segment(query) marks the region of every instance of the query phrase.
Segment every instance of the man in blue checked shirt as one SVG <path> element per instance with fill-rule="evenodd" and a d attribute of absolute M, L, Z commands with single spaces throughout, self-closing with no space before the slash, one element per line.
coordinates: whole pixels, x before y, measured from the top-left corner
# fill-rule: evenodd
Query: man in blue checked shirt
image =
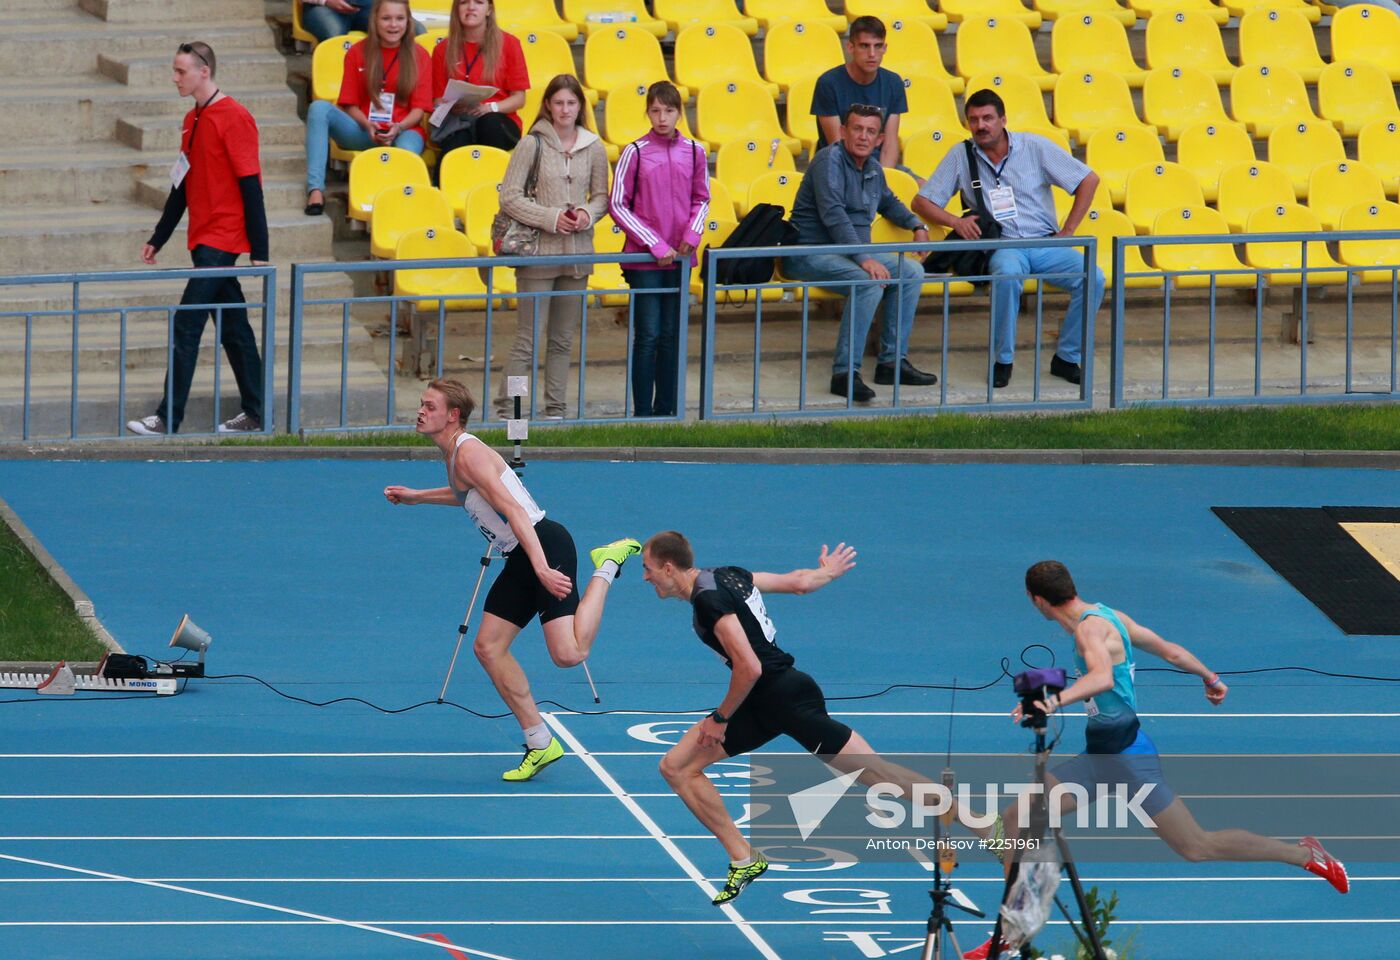
<path fill-rule="evenodd" d="M 782 263 L 783 274 L 792 279 L 816 282 L 825 288 L 848 296 L 834 355 L 830 393 L 865 404 L 877 394 L 861 380 L 860 371 L 865 342 L 877 307 L 884 306 L 875 383 L 893 385 L 897 375 L 902 386 L 936 384 L 937 376 L 915 369 L 906 356 L 925 273 L 920 256 L 864 253 L 789 256 Z M 914 231 L 914 241 L 927 242 L 927 227 L 890 191 L 878 160 L 870 159 L 882 136 L 883 111 L 876 105 L 851 104 L 842 127 L 841 140 L 817 152 L 808 166 L 794 201 L 791 219 L 801 245 L 863 245 L 871 242 L 871 226 L 877 214 L 902 227 Z M 825 286 L 821 281 L 882 281 L 859 284 Z"/>
<path fill-rule="evenodd" d="M 950 149 L 913 201 L 914 211 L 927 221 L 949 227 L 964 240 L 978 239 L 982 233 L 975 214 L 957 218 L 943 207 L 959 190 L 998 221 L 1004 238 L 1072 237 L 1089 210 L 1100 179 L 1092 170 L 1043 135 L 1007 131 L 1004 102 L 993 90 L 983 88 L 966 98 L 965 116 L 973 144 L 981 190 L 975 190 L 964 147 Z M 1045 281 L 1070 292 L 1070 302 L 1049 372 L 1074 384 L 1080 384 L 1085 296 L 1091 314 L 1099 310 L 1106 279 L 1095 265 L 1093 283 L 1084 284 L 1082 251 L 1060 247 L 996 250 L 990 260 L 991 285 L 995 351 L 992 386 L 1005 387 L 1011 380 L 1022 280 L 1031 273 L 1081 273 L 1080 277 L 1062 277 Z M 1052 184 L 1074 195 L 1073 204 L 1062 225 L 1058 221 L 1051 189 Z"/>

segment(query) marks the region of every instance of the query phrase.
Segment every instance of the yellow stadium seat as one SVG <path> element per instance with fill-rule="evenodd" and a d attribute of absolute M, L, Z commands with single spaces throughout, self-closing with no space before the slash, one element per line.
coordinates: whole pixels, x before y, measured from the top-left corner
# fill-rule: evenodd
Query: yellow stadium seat
<path fill-rule="evenodd" d="M 1240 21 L 1238 34 L 1241 65 L 1246 66 L 1261 64 L 1283 65 L 1291 68 L 1307 83 L 1315 83 L 1326 64 L 1319 56 L 1311 24 L 1299 11 L 1292 9 L 1268 9 L 1258 8 L 1249 11 Z"/>
<path fill-rule="evenodd" d="M 1133 225 L 1126 215 L 1118 211 L 1109 209 L 1090 209 L 1075 232 L 1075 236 L 1092 236 L 1097 239 L 1096 262 L 1109 282 L 1113 282 L 1113 242 L 1116 237 L 1131 237 L 1135 235 Z M 1124 250 L 1124 274 L 1151 273 L 1155 270 L 1145 262 L 1141 246 L 1126 246 Z M 1146 276 L 1126 276 L 1124 283 L 1127 289 L 1163 287 L 1163 278 L 1158 274 Z"/>
<path fill-rule="evenodd" d="M 1059 222 L 1063 224 L 1074 203 L 1074 195 L 1052 185 L 1051 191 L 1055 206 L 1055 211 Z M 1114 208 L 1107 188 L 1101 180 L 1091 199 L 1090 210 L 1113 210 Z"/>
<path fill-rule="evenodd" d="M 1127 27 L 1133 27 L 1137 18 L 1135 11 L 1124 7 L 1115 0 L 1034 0 L 1033 6 L 1045 20 L 1057 21 L 1060 19 L 1088 14 L 1097 17 L 1111 17 Z"/>
<path fill-rule="evenodd" d="M 906 78 L 916 76 L 941 79 L 955 93 L 962 92 L 964 84 L 963 78 L 950 73 L 943 61 L 938 41 L 932 29 L 923 22 L 912 20 L 897 20 L 889 25 L 886 39 L 887 49 L 881 65 Z"/>
<path fill-rule="evenodd" d="M 906 207 L 911 207 L 913 200 L 919 189 L 919 184 L 914 177 L 902 170 L 891 168 L 884 171 L 887 186 Z"/>
<path fill-rule="evenodd" d="M 1209 0 L 1128 0 L 1129 6 L 1142 18 L 1148 18 L 1149 22 L 1154 19 L 1172 17 L 1179 13 L 1201 13 L 1212 19 L 1217 25 L 1225 25 L 1230 20 L 1230 13 L 1226 8 L 1216 5 Z"/>
<path fill-rule="evenodd" d="M 371 256 L 388 259 L 393 257 L 400 237 L 409 230 L 418 227 L 440 227 L 450 230 L 455 229 L 454 212 L 444 195 L 435 188 L 407 184 L 400 187 L 381 190 L 376 196 L 370 231 Z"/>
<path fill-rule="evenodd" d="M 694 24 L 733 26 L 751 38 L 758 33 L 758 19 L 740 13 L 734 0 L 654 0 L 653 8 L 657 17 L 666 21 L 670 30 L 678 35 Z"/>
<path fill-rule="evenodd" d="M 704 296 L 705 262 L 702 252 L 711 247 L 721 247 L 738 225 L 735 220 L 718 218 L 712 215 L 705 221 L 698 249 L 702 256 L 700 265 L 690 273 L 690 291 L 697 300 Z M 741 305 L 753 302 L 755 290 L 717 290 L 716 301 L 728 305 Z M 766 288 L 761 291 L 761 299 L 766 302 L 781 301 L 786 291 L 780 288 Z"/>
<path fill-rule="evenodd" d="M 593 297 L 593 302 L 607 306 L 626 306 L 630 296 L 625 291 L 628 287 L 620 263 L 595 263 L 587 281 L 590 290 L 619 292 L 599 293 Z M 625 233 L 612 221 L 610 216 L 604 215 L 594 226 L 594 249 L 596 253 L 621 253 L 626 241 Z"/>
<path fill-rule="evenodd" d="M 480 269 L 469 267 L 441 267 L 394 271 L 394 295 L 422 298 L 411 302 L 412 312 L 437 313 L 440 302 L 447 311 L 485 310 L 487 291 Z M 446 228 L 424 227 L 409 231 L 401 236 L 394 260 L 461 259 L 484 255 L 460 232 Z M 514 291 L 513 271 L 498 267 L 493 273 L 493 285 L 497 294 Z M 428 324 L 422 324 L 422 318 L 414 316 L 412 320 L 420 347 L 425 343 Z M 504 307 L 509 302 L 503 297 L 491 297 L 497 307 Z"/>
<path fill-rule="evenodd" d="M 1014 19 L 1025 24 L 1029 29 L 1036 30 L 1042 25 L 1042 14 L 1037 10 L 1028 10 L 1020 0 L 939 0 L 939 7 L 950 21 L 961 23 L 971 19 L 994 17 L 1001 19 Z"/>
<path fill-rule="evenodd" d="M 302 21 L 302 0 L 293 0 L 291 12 L 292 20 L 291 33 L 293 41 L 309 44 L 313 47 L 319 42 L 316 36 L 306 29 Z"/>
<path fill-rule="evenodd" d="M 1033 127 L 1025 128 L 1020 132 L 1037 134 L 1048 139 L 1066 152 L 1072 152 L 1070 140 L 1066 132 L 1056 127 L 1048 126 L 1046 127 Z"/>
<path fill-rule="evenodd" d="M 652 128 L 646 113 L 646 84 L 628 88 L 622 87 L 614 89 L 604 102 L 603 135 L 606 142 L 620 148 L 642 137 Z M 679 115 L 677 129 L 684 136 L 695 139 L 683 110 Z"/>
<path fill-rule="evenodd" d="M 565 41 L 574 41 L 579 36 L 579 26 L 560 17 L 554 0 L 512 0 L 495 11 L 502 29 L 514 35 L 524 43 L 525 36 L 533 32 L 546 32 L 558 35 Z"/>
<path fill-rule="evenodd" d="M 1238 163 L 1253 162 L 1256 158 L 1253 142 L 1244 128 L 1232 122 L 1217 124 L 1205 122 L 1186 127 L 1177 143 L 1177 163 L 1191 172 L 1202 188 L 1204 198 L 1209 204 L 1216 201 L 1220 175 L 1223 170 Z"/>
<path fill-rule="evenodd" d="M 499 184 L 485 183 L 477 186 L 468 192 L 465 203 L 466 216 L 463 221 L 464 231 L 471 243 L 484 253 L 492 253 L 491 224 L 499 208 Z"/>
<path fill-rule="evenodd" d="M 1143 89 L 1143 114 L 1147 122 L 1156 126 L 1169 141 L 1177 141 L 1185 128 L 1202 122 L 1219 125 L 1235 125 L 1223 108 L 1218 87 L 1212 78 L 1203 71 L 1190 67 L 1171 67 L 1151 71 Z"/>
<path fill-rule="evenodd" d="M 1324 68 L 1317 85 L 1319 109 L 1321 116 L 1335 124 L 1345 137 L 1356 137 L 1369 122 L 1400 118 L 1400 108 L 1397 104 L 1393 85 L 1385 71 L 1375 64 L 1359 61 L 1334 63 Z"/>
<path fill-rule="evenodd" d="M 758 176 L 771 170 L 788 171 L 796 170 L 792 155 L 779 140 L 757 141 L 729 141 L 721 146 L 716 156 L 716 179 L 727 187 L 730 195 L 737 203 L 739 217 L 748 211 L 747 196 L 750 184 Z"/>
<path fill-rule="evenodd" d="M 1266 274 L 1266 283 L 1272 286 L 1299 286 L 1302 282 L 1303 242 L 1260 242 L 1246 244 L 1244 260 L 1249 265 L 1257 268 L 1294 271 Z M 1245 227 L 1246 232 L 1252 234 L 1275 233 L 1310 233 L 1322 231 L 1322 226 L 1315 213 L 1305 207 L 1291 202 L 1258 208 L 1251 214 Z M 1307 284 L 1346 284 L 1347 273 L 1340 269 L 1314 272 L 1314 268 L 1341 268 L 1329 253 L 1326 243 L 1321 241 L 1307 241 Z"/>
<path fill-rule="evenodd" d="M 441 15 L 443 19 L 449 19 L 449 15 L 452 7 L 452 0 L 417 0 L 413 5 L 419 12 L 429 12 Z"/>
<path fill-rule="evenodd" d="M 1363 128 L 1358 137 L 1358 159 L 1372 167 L 1381 177 L 1386 193 L 1392 196 L 1400 195 L 1400 120 L 1393 119 L 1387 120 L 1374 120 Z"/>
<path fill-rule="evenodd" d="M 1101 128 L 1117 128 L 1140 127 L 1157 137 L 1156 128 L 1143 123 L 1137 114 L 1131 93 L 1123 78 L 1113 73 L 1086 72 L 1081 74 L 1061 74 L 1055 86 L 1054 98 L 1055 125 L 1069 132 L 1078 143 L 1084 144 Z"/>
<path fill-rule="evenodd" d="M 1056 77 L 1044 69 L 1038 60 L 1031 35 L 1026 25 L 1014 19 L 980 16 L 966 19 L 960 24 L 956 34 L 956 54 L 958 75 L 969 79 L 986 74 L 1019 75 L 1032 79 L 1043 92 L 1053 89 Z"/>
<path fill-rule="evenodd" d="M 1396 268 L 1400 263 L 1400 240 L 1394 239 L 1339 241 L 1339 258 L 1342 263 L 1351 266 L 1380 268 L 1361 271 L 1362 282 L 1392 283 Z M 1339 229 L 1345 231 L 1400 231 L 1400 204 L 1386 201 L 1378 203 L 1361 203 L 1353 205 L 1342 214 Z"/>
<path fill-rule="evenodd" d="M 1317 23 L 1321 16 L 1321 9 L 1303 0 L 1222 0 L 1223 4 L 1231 15 L 1242 20 L 1251 13 L 1259 11 L 1272 11 L 1296 13 L 1303 17 L 1310 23 Z"/>
<path fill-rule="evenodd" d="M 960 126 L 950 125 L 945 127 L 920 129 L 903 139 L 902 161 L 905 166 L 924 178 L 930 177 L 948 151 L 956 147 L 969 137 L 969 132 Z"/>
<path fill-rule="evenodd" d="M 1114 17 L 1088 12 L 1056 19 L 1051 36 L 1052 70 L 1057 73 L 1095 73 L 1112 72 L 1122 77 L 1130 87 L 1141 87 L 1146 79 L 1146 72 L 1133 58 L 1123 24 Z"/>
<path fill-rule="evenodd" d="M 674 54 L 675 74 L 678 81 L 690 88 L 698 90 L 712 83 L 733 80 L 743 80 L 768 91 L 769 100 L 776 99 L 780 93 L 779 85 L 765 80 L 759 75 L 750 39 L 739 28 L 723 24 L 713 25 L 695 24 L 684 28 L 675 42 Z"/>
<path fill-rule="evenodd" d="M 312 54 L 312 99 L 324 100 L 335 103 L 340 95 L 345 57 L 351 46 L 365 38 L 365 33 L 353 32 L 342 36 L 330 38 L 318 44 Z"/>
<path fill-rule="evenodd" d="M 902 141 L 913 133 L 926 129 L 943 129 L 961 125 L 962 117 L 957 108 L 952 92 L 940 78 L 904 74 L 904 81 L 908 110 L 900 119 L 899 133 Z"/>
<path fill-rule="evenodd" d="M 783 20 L 775 23 L 767 29 L 763 41 L 765 75 L 770 82 L 776 83 L 784 93 L 797 81 L 818 76 L 832 66 L 843 63 L 844 51 L 841 40 L 836 32 L 821 22 L 809 22 L 797 20 Z"/>
<path fill-rule="evenodd" d="M 563 17 L 576 25 L 588 38 L 599 32 L 607 32 L 622 23 L 645 31 L 659 39 L 667 36 L 668 28 L 665 22 L 652 16 L 647 10 L 643 0 L 563 0 Z"/>
<path fill-rule="evenodd" d="M 765 141 L 776 138 L 782 140 L 795 157 L 801 150 L 801 141 L 788 137 L 779 124 L 774 104 L 765 87 L 743 80 L 713 83 L 701 89 L 697 97 L 696 110 L 697 132 L 717 150 L 719 144 L 732 140 L 746 140 Z"/>
<path fill-rule="evenodd" d="M 744 0 L 744 10 L 747 15 L 755 18 L 769 30 L 785 20 L 796 20 L 808 23 L 822 23 L 841 35 L 847 28 L 847 20 L 843 15 L 831 12 L 824 0 Z"/>
<path fill-rule="evenodd" d="M 1228 84 L 1237 68 L 1226 56 L 1219 26 L 1208 13 L 1198 10 L 1189 10 L 1152 17 L 1148 22 L 1146 32 L 1146 49 L 1149 68 L 1153 70 L 1187 67 L 1202 70 L 1219 86 Z"/>
<path fill-rule="evenodd" d="M 966 97 L 983 88 L 994 90 L 1003 100 L 1007 125 L 1011 130 L 1028 130 L 1039 132 L 1054 126 L 1045 110 L 1044 98 L 1038 85 L 1034 80 L 1017 74 L 985 74 L 968 81 L 965 91 Z"/>
<path fill-rule="evenodd" d="M 1326 229 L 1336 229 L 1344 211 L 1357 204 L 1374 204 L 1385 202 L 1384 188 L 1379 175 L 1367 165 L 1358 161 L 1320 163 L 1315 168 L 1309 180 L 1307 206 L 1316 213 Z"/>
<path fill-rule="evenodd" d="M 431 187 L 427 167 L 422 157 L 410 151 L 394 147 L 380 147 L 358 153 L 350 163 L 349 178 L 349 215 L 352 219 L 368 222 L 371 218 L 377 194 L 384 189 L 409 184 L 425 187 Z"/>
<path fill-rule="evenodd" d="M 935 11 L 925 0 L 845 0 L 845 13 L 848 20 L 853 21 L 861 16 L 874 16 L 882 20 L 888 28 L 896 21 L 917 21 L 936 31 L 943 31 L 947 26 L 949 18 L 943 13 Z"/>
<path fill-rule="evenodd" d="M 1231 243 L 1199 243 L 1174 245 L 1157 245 L 1153 247 L 1153 256 L 1158 268 L 1165 271 L 1244 270 L 1248 268 L 1238 258 Z M 1202 205 L 1166 208 L 1154 220 L 1150 234 L 1157 236 L 1219 235 L 1229 232 L 1223 217 L 1216 211 Z M 1227 287 L 1252 287 L 1256 285 L 1255 274 L 1240 274 L 1214 275 L 1215 285 Z M 1172 277 L 1174 288 L 1208 288 L 1213 277 L 1204 273 Z"/>
<path fill-rule="evenodd" d="M 788 135 L 798 140 L 809 155 L 815 150 L 818 134 L 818 128 L 815 116 L 811 112 L 816 76 L 795 81 L 789 88 L 785 104 L 785 129 Z"/>
<path fill-rule="evenodd" d="M 1294 205 L 1294 193 L 1290 175 L 1280 168 L 1260 160 L 1228 167 L 1222 172 L 1219 181 L 1216 207 L 1224 217 L 1233 233 L 1245 231 L 1251 215 L 1258 209 Z"/>
<path fill-rule="evenodd" d="M 467 192 L 484 183 L 499 184 L 503 178 L 510 159 L 510 153 L 495 147 L 474 145 L 455 149 L 444 155 L 439 167 L 439 182 L 441 191 L 453 208 L 456 215 L 463 223 L 466 219 L 465 203 Z"/>
<path fill-rule="evenodd" d="M 735 212 L 739 205 L 735 198 L 736 194 L 731 191 L 726 183 L 714 177 L 707 177 L 709 193 L 709 207 L 711 215 L 718 216 L 724 219 L 737 219 Z M 745 184 L 744 189 L 746 196 L 748 188 Z"/>
<path fill-rule="evenodd" d="M 532 87 L 545 88 L 553 77 L 564 74 L 578 77 L 571 47 L 562 35 L 544 30 L 533 30 L 519 37 Z M 596 90 L 584 86 L 585 95 L 590 104 L 596 104 L 599 98 Z M 529 119 L 522 116 L 528 127 Z"/>
<path fill-rule="evenodd" d="M 1235 120 L 1246 124 L 1255 138 L 1266 138 L 1277 125 L 1302 122 L 1309 123 L 1320 120 L 1313 113 L 1309 98 L 1301 78 L 1288 67 L 1256 64 L 1238 69 L 1230 84 L 1232 111 Z"/>
<path fill-rule="evenodd" d="M 429 29 L 415 37 L 416 43 L 431 55 L 438 45 L 446 41 L 448 32 L 446 28 Z"/>
<path fill-rule="evenodd" d="M 760 175 L 750 183 L 746 205 L 748 210 L 760 203 L 770 203 L 779 205 L 791 215 L 793 203 L 803 176 L 795 172 L 774 170 Z"/>
<path fill-rule="evenodd" d="M 1331 26 L 1331 55 L 1334 62 L 1350 62 L 1361 61 L 1373 63 L 1385 69 L 1392 81 L 1400 82 L 1400 19 L 1390 11 L 1370 5 L 1344 7 L 1334 15 Z"/>
<path fill-rule="evenodd" d="M 1202 191 L 1194 176 L 1184 168 L 1174 163 L 1143 164 L 1130 172 L 1127 180 L 1124 210 L 1139 235 L 1153 232 L 1154 221 L 1163 211 L 1179 208 L 1204 206 Z"/>
<path fill-rule="evenodd" d="M 660 45 L 655 36 L 635 24 L 610 24 L 609 29 L 590 32 L 585 42 L 584 59 L 584 71 L 586 82 L 606 99 L 614 89 L 649 85 L 654 82 L 669 79 Z M 682 84 L 676 84 L 683 100 L 689 98 L 689 92 Z"/>
<path fill-rule="evenodd" d="M 1267 155 L 1269 162 L 1284 169 L 1292 178 L 1296 198 L 1302 200 L 1308 196 L 1308 185 L 1313 169 L 1321 162 L 1343 162 L 1346 156 L 1341 137 L 1332 125 L 1322 120 L 1280 125 L 1273 130 L 1267 140 Z"/>
<path fill-rule="evenodd" d="M 1147 127 L 1131 126 L 1127 127 L 1106 127 L 1097 131 L 1088 141 L 1084 161 L 1102 180 L 1101 191 L 1107 191 L 1113 204 L 1121 205 L 1124 199 L 1128 174 L 1141 165 L 1162 163 L 1166 158 L 1156 132 Z"/>

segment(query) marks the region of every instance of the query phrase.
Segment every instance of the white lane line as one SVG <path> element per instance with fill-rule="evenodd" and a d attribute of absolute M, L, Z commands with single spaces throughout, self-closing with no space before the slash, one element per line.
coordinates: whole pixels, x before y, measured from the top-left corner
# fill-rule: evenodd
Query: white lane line
<path fill-rule="evenodd" d="M 689 877 L 550 877 L 516 878 L 480 877 L 461 878 L 313 877 L 298 878 L 222 877 L 157 877 L 132 879 L 168 883 L 238 884 L 510 884 L 682 883 L 694 883 Z M 1316 879 L 1311 876 L 1286 877 L 1272 876 L 1204 877 L 1193 875 L 1165 877 L 1081 877 L 1082 883 L 1160 883 L 1205 882 L 1230 883 L 1243 882 L 1312 883 Z M 130 882 L 126 879 L 112 880 L 104 878 L 0 878 L 0 884 L 93 884 Z M 844 878 L 844 882 L 864 884 L 915 884 L 928 887 L 928 877 Z M 812 884 L 811 877 L 778 877 L 764 878 L 765 886 L 775 884 Z M 1002 885 L 1004 881 L 1000 876 L 972 877 L 960 875 L 958 883 L 985 883 Z M 1400 882 L 1400 876 L 1368 876 L 1350 875 L 1352 882 Z M 722 882 L 724 877 L 710 878 L 712 882 Z"/>
<path fill-rule="evenodd" d="M 183 926 L 297 926 L 340 924 L 398 937 L 445 949 L 453 949 L 493 960 L 505 960 L 496 955 L 471 948 L 456 946 L 384 929 L 379 925 L 390 924 L 440 927 L 603 926 L 729 926 L 728 920 L 461 920 L 423 919 L 377 920 L 370 923 L 329 919 L 325 920 L 156 920 L 134 921 L 0 921 L 0 927 L 104 927 Z M 1246 926 L 1318 924 L 1353 925 L 1400 924 L 1400 918 L 1361 918 L 1199 919 L 1143 920 L 1115 918 L 1118 923 L 1137 926 L 1178 926 L 1217 925 Z M 905 926 L 925 928 L 928 920 L 860 920 L 827 918 L 815 920 L 768 920 L 746 921 L 745 927 L 859 926 L 868 927 Z M 986 921 L 973 918 L 952 920 L 956 924 L 985 927 Z M 1065 926 L 1066 921 L 1051 919 L 1046 925 Z M 261 905 L 280 911 L 284 908 Z"/>
<path fill-rule="evenodd" d="M 509 799 L 514 800 L 544 798 L 611 798 L 611 794 L 604 792 L 552 793 L 484 792 L 479 793 L 204 793 L 150 794 L 18 794 L 0 795 L 0 801 L 41 800 L 97 800 L 101 801 L 122 800 L 267 800 L 402 799 Z"/>
<path fill-rule="evenodd" d="M 167 835 L 126 836 L 85 835 L 81 836 L 0 836 L 0 842 L 209 842 L 256 842 L 341 841 L 345 842 L 362 841 L 380 842 L 513 841 L 643 841 L 654 839 L 648 835 L 300 835 L 266 836 L 174 836 Z M 707 834 L 678 836 L 673 839 L 698 840 L 713 838 Z"/>
<path fill-rule="evenodd" d="M 626 808 L 682 869 L 693 882 L 711 898 L 717 895 L 717 889 L 679 848 L 672 837 L 668 837 L 635 799 L 630 796 L 595 757 L 591 755 L 559 719 L 546 712 L 542 717 L 574 753 L 582 759 L 604 785 Z M 729 922 L 734 924 L 766 960 L 781 960 L 780 956 L 735 908 L 731 902 L 719 907 Z"/>
<path fill-rule="evenodd" d="M 0 754 L 0 759 L 219 759 L 242 758 L 267 759 L 294 758 L 443 758 L 519 756 L 520 750 L 491 752 L 428 752 L 424 751 L 404 752 L 207 752 L 199 753 L 183 752 L 161 753 L 11 753 Z"/>
<path fill-rule="evenodd" d="M 454 944 L 449 942 L 430 939 L 389 929 L 378 924 L 347 920 L 271 904 L 158 881 L 144 880 L 68 865 L 4 854 L 0 854 L 0 859 L 18 863 L 109 880 L 126 882 L 295 916 L 320 924 L 344 926 L 445 950 L 455 950 L 460 953 L 474 954 L 487 960 L 511 960 L 503 956 Z M 3 923 L 4 926 L 47 925 L 40 922 L 19 921 Z M 83 925 L 108 926 L 115 924 L 95 923 Z M 119 925 L 142 925 L 138 923 L 124 922 Z"/>

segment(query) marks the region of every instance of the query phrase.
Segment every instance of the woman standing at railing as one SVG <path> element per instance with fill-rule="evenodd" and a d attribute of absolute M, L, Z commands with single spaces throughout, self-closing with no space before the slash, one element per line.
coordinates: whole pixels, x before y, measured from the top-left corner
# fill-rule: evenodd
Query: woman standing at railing
<path fill-rule="evenodd" d="M 540 230 L 538 256 L 588 256 L 592 254 L 594 225 L 607 212 L 608 162 L 601 140 L 586 126 L 587 107 L 580 81 L 569 74 L 553 77 L 545 90 L 540 112 L 523 144 L 512 155 L 500 189 L 501 208 L 510 218 Z M 516 268 L 519 303 L 516 336 L 495 397 L 496 414 L 503 418 L 511 414 L 504 376 L 530 374 L 536 349 L 535 330 L 545 333 L 548 342 L 544 360 L 544 419 L 562 419 L 566 413 L 566 393 L 572 343 L 581 321 L 583 300 L 591 263 Z M 527 180 L 535 179 L 533 196 L 527 189 Z M 547 295 L 576 290 L 578 295 Z"/>
<path fill-rule="evenodd" d="M 431 108 L 431 57 L 411 36 L 412 16 L 408 0 L 374 0 L 368 37 L 347 50 L 338 104 L 315 100 L 308 109 L 306 138 L 308 195 L 305 214 L 319 216 L 324 210 L 324 184 L 330 137 L 343 149 L 357 151 L 390 145 L 421 154 L 425 141 L 420 127 L 426 110 Z"/>
<path fill-rule="evenodd" d="M 492 0 L 453 0 L 447 39 L 437 46 L 432 56 L 434 97 L 441 101 L 449 80 L 459 80 L 482 86 L 496 87 L 496 92 L 486 97 L 458 100 L 449 116 L 433 135 L 434 142 L 446 153 L 461 146 L 484 145 L 509 151 L 520 141 L 522 122 L 517 112 L 525 103 L 525 93 L 531 86 L 520 40 L 500 29 Z"/>

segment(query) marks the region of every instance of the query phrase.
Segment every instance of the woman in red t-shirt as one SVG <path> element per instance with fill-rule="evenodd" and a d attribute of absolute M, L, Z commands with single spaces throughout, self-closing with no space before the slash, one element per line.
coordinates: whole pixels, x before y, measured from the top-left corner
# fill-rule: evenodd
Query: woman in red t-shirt
<path fill-rule="evenodd" d="M 340 93 L 336 104 L 315 100 L 308 109 L 306 138 L 308 195 L 305 213 L 313 217 L 323 212 L 325 174 L 331 137 L 342 149 L 358 151 L 389 144 L 421 154 L 425 141 L 419 125 L 432 106 L 432 62 L 427 52 L 412 39 L 409 0 L 374 0 L 368 37 L 351 47 L 346 54 Z"/>
<path fill-rule="evenodd" d="M 496 88 L 496 92 L 478 101 L 463 99 L 458 101 L 441 127 L 432 129 L 433 140 L 446 152 L 461 146 L 482 144 L 510 151 L 520 139 L 522 126 L 517 112 L 524 104 L 529 77 L 520 42 L 516 37 L 500 29 L 492 0 L 454 0 L 447 39 L 437 46 L 432 56 L 433 94 L 440 102 L 450 78 Z"/>

